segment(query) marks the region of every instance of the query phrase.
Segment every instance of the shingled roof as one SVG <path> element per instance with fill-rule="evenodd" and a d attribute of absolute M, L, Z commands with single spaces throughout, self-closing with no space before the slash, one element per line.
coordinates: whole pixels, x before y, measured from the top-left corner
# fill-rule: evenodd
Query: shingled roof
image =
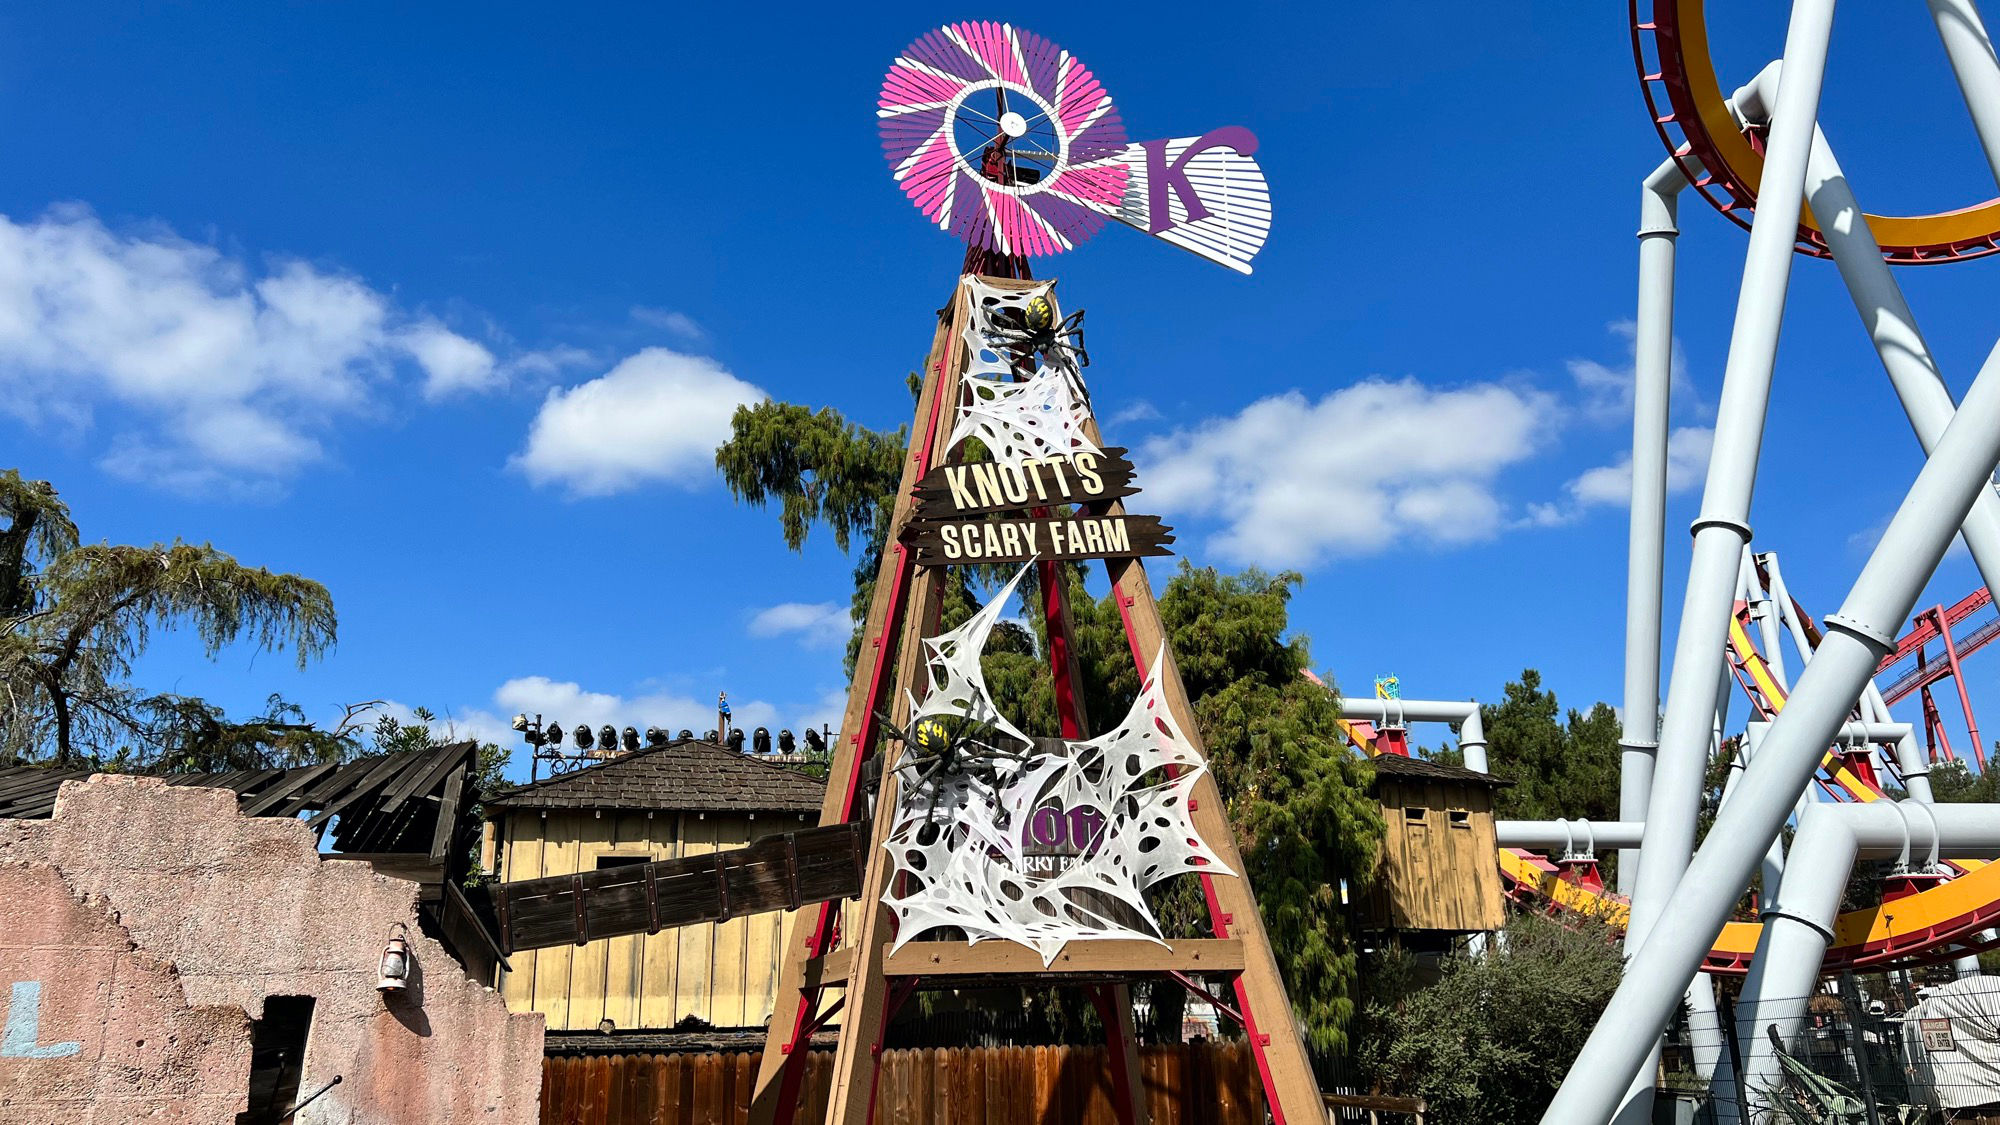
<path fill-rule="evenodd" d="M 600 809 L 680 811 L 815 812 L 822 807 L 824 782 L 709 742 L 689 739 L 637 751 L 523 787 L 485 803 L 489 808 Z"/>
<path fill-rule="evenodd" d="M 1511 787 L 1514 783 L 1491 774 L 1439 763 L 1425 759 L 1384 753 L 1368 759 L 1379 776 L 1394 778 L 1398 780 L 1437 781 L 1482 785 L 1494 788 Z"/>

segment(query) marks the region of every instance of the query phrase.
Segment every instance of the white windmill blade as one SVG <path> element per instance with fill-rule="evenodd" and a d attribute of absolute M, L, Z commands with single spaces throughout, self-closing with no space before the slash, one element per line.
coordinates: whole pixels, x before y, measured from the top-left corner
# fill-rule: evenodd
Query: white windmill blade
<path fill-rule="evenodd" d="M 1112 218 L 1238 272 L 1249 275 L 1252 261 L 1269 237 L 1272 213 L 1268 183 L 1254 155 L 1259 143 L 1249 130 L 1231 125 L 1200 136 L 1143 142 L 1129 147 L 1103 163 L 1121 162 L 1129 171 L 1117 206 L 1081 201 Z"/>

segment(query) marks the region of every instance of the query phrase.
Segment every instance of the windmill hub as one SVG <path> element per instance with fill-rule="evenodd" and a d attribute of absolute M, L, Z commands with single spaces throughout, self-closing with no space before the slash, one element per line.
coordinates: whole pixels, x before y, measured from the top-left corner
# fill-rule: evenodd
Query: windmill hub
<path fill-rule="evenodd" d="M 1018 139 L 1027 133 L 1028 128 L 1026 119 L 1019 112 L 1008 111 L 999 117 L 999 124 L 1001 129 L 1007 137 Z"/>

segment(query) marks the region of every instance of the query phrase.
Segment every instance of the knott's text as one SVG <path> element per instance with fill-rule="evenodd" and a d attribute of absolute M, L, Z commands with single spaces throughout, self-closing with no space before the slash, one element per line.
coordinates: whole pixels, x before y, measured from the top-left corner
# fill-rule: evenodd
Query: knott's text
<path fill-rule="evenodd" d="M 950 464 L 931 469 L 918 483 L 916 519 L 937 520 L 960 516 L 1073 504 L 1092 504 L 1135 494 L 1133 464 L 1115 447 L 1102 453 L 1078 452 L 1066 456 L 1027 460 L 1016 467 L 988 461 Z"/>

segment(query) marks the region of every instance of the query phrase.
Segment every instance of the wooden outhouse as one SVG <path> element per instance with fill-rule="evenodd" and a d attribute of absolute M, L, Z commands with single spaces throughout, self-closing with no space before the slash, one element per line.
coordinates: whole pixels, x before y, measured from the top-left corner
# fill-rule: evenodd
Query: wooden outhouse
<path fill-rule="evenodd" d="M 765 836 L 817 824 L 824 782 L 711 742 L 686 740 L 635 751 L 527 786 L 487 803 L 486 869 L 510 882 L 739 848 Z M 543 1012 L 553 1044 L 561 1032 L 664 1030 L 679 1026 L 739 1029 L 762 1028 L 773 1010 L 782 941 L 791 930 L 794 912 L 768 912 L 674 929 L 512 953 L 499 985 L 511 1010 Z"/>
<path fill-rule="evenodd" d="M 1502 881 L 1498 865 L 1493 795 L 1496 789 L 1512 784 L 1488 774 L 1411 757 L 1383 754 L 1370 759 L 1375 771 L 1374 790 L 1386 824 L 1386 835 L 1365 915 L 1370 929 L 1458 933 L 1497 930 L 1505 923 Z"/>

